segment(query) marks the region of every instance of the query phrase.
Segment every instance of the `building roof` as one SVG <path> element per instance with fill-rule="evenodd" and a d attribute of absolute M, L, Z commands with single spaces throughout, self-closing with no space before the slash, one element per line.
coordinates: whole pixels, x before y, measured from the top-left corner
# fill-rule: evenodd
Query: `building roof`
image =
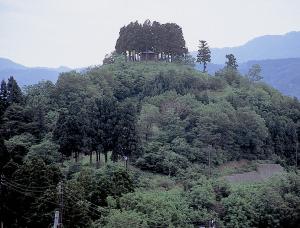
<path fill-rule="evenodd" d="M 150 50 L 141 52 L 143 54 L 154 54 L 156 53 Z"/>

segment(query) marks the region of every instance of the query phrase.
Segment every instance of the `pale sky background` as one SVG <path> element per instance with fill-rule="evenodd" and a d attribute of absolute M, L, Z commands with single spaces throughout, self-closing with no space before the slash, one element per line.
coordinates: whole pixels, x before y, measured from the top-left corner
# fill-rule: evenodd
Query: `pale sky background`
<path fill-rule="evenodd" d="M 282 34 L 292 31 L 300 31 L 300 0 L 0 0 L 0 57 L 4 57 L 27 66 L 39 66 L 56 67 L 62 65 L 72 67 L 82 67 L 102 63 L 105 54 L 113 51 L 120 27 L 136 20 L 142 22 L 146 19 L 155 20 L 162 23 L 169 22 L 174 22 L 180 25 L 183 29 L 184 36 L 189 50 L 196 50 L 199 39 L 207 40 L 211 47 L 238 46 L 255 37 L 268 34 Z"/>

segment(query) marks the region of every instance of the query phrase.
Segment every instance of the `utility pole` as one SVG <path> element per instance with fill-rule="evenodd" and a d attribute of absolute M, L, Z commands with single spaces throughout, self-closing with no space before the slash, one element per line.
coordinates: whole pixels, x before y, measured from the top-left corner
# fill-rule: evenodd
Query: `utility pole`
<path fill-rule="evenodd" d="M 207 147 L 208 153 L 208 162 L 209 174 L 209 178 L 211 178 L 211 157 L 212 147 L 213 149 L 212 145 L 210 145 Z"/>
<path fill-rule="evenodd" d="M 63 183 L 62 180 L 59 184 L 58 188 L 59 202 L 59 217 L 58 228 L 62 228 L 63 226 L 62 227 L 63 221 Z"/>
<path fill-rule="evenodd" d="M 128 170 L 128 157 L 126 156 L 124 156 L 125 164 L 125 169 Z"/>
<path fill-rule="evenodd" d="M 56 210 L 55 213 L 54 223 L 53 228 L 58 228 L 59 226 L 59 215 L 60 217 L 59 212 L 60 211 Z"/>
<path fill-rule="evenodd" d="M 3 216 L 3 196 L 2 181 L 2 174 L 1 172 L 0 179 L 0 198 L 1 196 L 0 200 L 1 199 L 0 203 L 1 201 L 1 205 L 0 220 L 0 227 L 2 228 L 4 227 Z"/>
<path fill-rule="evenodd" d="M 296 140 L 296 144 L 295 159 L 295 169 L 297 173 L 298 167 L 298 139 Z"/>

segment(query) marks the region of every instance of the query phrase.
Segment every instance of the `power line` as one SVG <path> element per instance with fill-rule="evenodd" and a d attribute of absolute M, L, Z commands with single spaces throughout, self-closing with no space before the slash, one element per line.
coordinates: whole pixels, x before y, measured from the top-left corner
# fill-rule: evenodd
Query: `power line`
<path fill-rule="evenodd" d="M 53 188 L 57 187 L 55 185 L 41 186 L 29 186 L 22 184 L 19 183 L 14 181 L 14 180 L 8 178 L 3 175 L 2 178 L 3 179 L 15 185 L 17 185 L 21 187 L 27 188 L 31 188 L 34 189 L 32 188 L 41 189 L 47 189 L 53 187 Z"/>
<path fill-rule="evenodd" d="M 63 194 L 65 194 L 72 203 L 77 204 L 80 202 L 85 202 L 89 205 L 86 207 L 80 208 L 83 210 L 89 213 L 96 215 L 100 217 L 101 213 L 98 209 L 99 206 L 85 199 L 80 199 L 74 195 L 74 191 L 73 191 L 66 187 L 63 187 L 61 183 L 58 188 L 59 197 L 59 203 L 56 203 L 52 201 L 39 197 L 38 198 L 36 194 L 46 193 L 44 192 L 51 189 L 53 191 L 55 186 L 54 185 L 44 186 L 27 186 L 16 182 L 3 176 L 1 176 L 1 185 L 5 186 L 10 189 L 21 194 L 27 196 L 25 197 L 30 197 L 36 200 L 41 200 L 41 201 L 49 203 L 56 206 L 59 206 L 60 210 L 59 211 L 58 227 L 62 227 L 62 222 L 63 208 L 65 208 L 72 209 L 73 207 L 69 208 L 71 207 L 64 205 L 63 200 Z"/>
<path fill-rule="evenodd" d="M 18 186 L 16 186 L 8 182 L 4 181 L 2 181 L 2 184 L 8 187 L 16 189 L 20 191 L 22 191 L 28 193 L 42 193 L 46 192 L 44 190 L 42 191 L 43 190 L 38 190 L 26 189 L 25 187 L 25 189 Z"/>
<path fill-rule="evenodd" d="M 100 217 L 101 216 L 101 212 L 92 207 L 91 208 L 87 207 L 88 208 L 80 208 L 85 211 L 96 215 Z M 85 200 L 77 200 L 73 199 L 71 195 L 66 195 L 69 199 L 69 200 L 75 204 L 78 204 L 80 202 L 84 202 L 89 203 L 89 201 Z"/>
<path fill-rule="evenodd" d="M 89 206 L 95 206 L 88 208 L 83 208 L 83 210 L 88 211 L 86 212 L 97 214 L 95 215 L 101 216 L 101 212 L 98 209 L 94 208 L 95 207 L 99 207 L 98 205 L 94 204 L 91 202 L 85 199 L 80 199 L 76 197 L 69 192 L 65 194 L 69 199 L 71 201 L 76 204 L 78 204 L 80 202 L 85 202 L 89 204 Z"/>
<path fill-rule="evenodd" d="M 72 195 L 70 196 L 73 197 L 78 200 L 83 201 L 81 200 L 83 199 L 80 199 L 73 195 L 74 192 L 71 192 L 74 190 L 71 190 L 67 187 L 65 187 L 65 190 L 70 191 L 68 192 Z M 100 206 L 98 205 L 97 205 L 85 199 L 84 199 L 82 200 L 86 201 L 90 204 L 93 205 L 93 206 L 98 208 Z"/>
<path fill-rule="evenodd" d="M 59 204 L 57 203 L 55 203 L 52 201 L 47 200 L 39 197 L 38 199 L 37 197 L 32 195 L 33 194 L 28 194 L 31 193 L 35 193 L 33 192 L 27 192 L 25 191 L 27 190 L 23 191 L 19 189 L 13 188 L 15 187 L 8 186 L 4 183 L 2 184 L 13 190 L 19 193 L 28 197 L 34 198 L 39 200 L 43 200 L 42 201 L 50 203 L 54 205 L 59 206 Z"/>

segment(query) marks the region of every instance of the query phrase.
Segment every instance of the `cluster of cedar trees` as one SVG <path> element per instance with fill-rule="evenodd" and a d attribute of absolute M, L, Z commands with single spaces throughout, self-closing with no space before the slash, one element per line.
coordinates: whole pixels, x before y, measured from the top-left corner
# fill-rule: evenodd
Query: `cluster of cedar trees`
<path fill-rule="evenodd" d="M 168 23 L 162 24 L 156 21 L 152 22 L 150 20 L 146 20 L 142 25 L 137 21 L 131 23 L 121 28 L 119 34 L 115 47 L 116 53 L 125 55 L 127 61 L 140 61 L 143 54 L 147 57 L 144 57 L 147 61 L 148 55 L 154 55 L 154 57 L 148 59 L 151 59 L 172 62 L 176 59 L 180 59 L 188 54 L 188 50 L 185 46 L 185 41 L 181 27 L 175 23 Z M 197 62 L 203 65 L 203 72 L 206 72 L 207 63 L 211 62 L 211 52 L 207 42 L 201 39 L 199 42 L 197 57 Z M 237 70 L 238 65 L 233 54 L 225 55 L 228 60 L 226 63 L 227 66 Z"/>
<path fill-rule="evenodd" d="M 126 55 L 127 59 L 130 61 L 139 61 L 141 53 L 149 52 L 153 52 L 156 56 L 156 60 L 169 61 L 173 61 L 177 57 L 181 57 L 188 53 L 183 35 L 182 28 L 178 25 L 174 23 L 169 23 L 161 24 L 157 21 L 151 22 L 150 20 L 146 20 L 143 24 L 138 23 L 138 21 L 132 22 L 126 26 L 122 27 L 119 33 L 119 37 L 117 40 L 115 48 L 117 53 Z"/>

